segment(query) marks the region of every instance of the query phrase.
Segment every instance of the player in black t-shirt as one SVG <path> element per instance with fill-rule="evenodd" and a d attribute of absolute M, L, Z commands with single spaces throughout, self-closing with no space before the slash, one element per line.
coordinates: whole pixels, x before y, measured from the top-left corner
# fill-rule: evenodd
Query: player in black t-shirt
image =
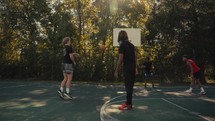
<path fill-rule="evenodd" d="M 135 48 L 133 44 L 128 41 L 128 37 L 126 31 L 120 31 L 118 37 L 118 41 L 120 45 L 119 50 L 119 57 L 116 68 L 115 73 L 115 77 L 118 78 L 118 71 L 120 67 L 121 64 L 123 63 L 124 80 L 125 84 L 126 96 L 126 102 L 120 105 L 119 110 L 131 110 L 132 108 L 132 100 L 133 88 L 135 79 L 136 67 L 136 61 Z"/>
<path fill-rule="evenodd" d="M 72 99 L 71 95 L 70 94 L 71 80 L 72 82 L 73 76 L 74 67 L 76 64 L 76 62 L 74 58 L 75 55 L 79 56 L 80 55 L 76 53 L 75 54 L 71 45 L 71 39 L 69 37 L 65 37 L 62 42 L 64 46 L 62 54 L 63 56 L 62 67 L 64 79 L 62 81 L 60 86 L 60 90 L 58 91 L 59 95 L 63 98 Z M 66 89 L 64 92 L 64 87 L 66 87 Z"/>

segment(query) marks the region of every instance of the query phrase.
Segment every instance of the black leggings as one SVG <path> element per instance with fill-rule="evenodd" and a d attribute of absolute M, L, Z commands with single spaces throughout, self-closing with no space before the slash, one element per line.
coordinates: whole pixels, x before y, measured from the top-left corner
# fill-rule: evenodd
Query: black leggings
<path fill-rule="evenodd" d="M 124 72 L 124 80 L 125 84 L 126 96 L 126 104 L 128 105 L 132 105 L 132 100 L 133 90 L 135 78 L 135 69 L 133 70 L 129 69 L 125 69 Z"/>

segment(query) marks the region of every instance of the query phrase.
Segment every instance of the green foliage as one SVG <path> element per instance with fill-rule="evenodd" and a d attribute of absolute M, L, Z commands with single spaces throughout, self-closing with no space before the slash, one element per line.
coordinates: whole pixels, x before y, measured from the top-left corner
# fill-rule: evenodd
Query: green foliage
<path fill-rule="evenodd" d="M 178 0 L 169 0 L 167 1 L 162 1 L 159 5 L 155 7 L 151 20 L 147 22 L 147 27 L 151 32 L 148 37 L 148 39 L 152 40 L 160 47 L 158 51 L 157 57 L 158 65 L 159 70 L 161 71 L 165 70 L 166 74 L 163 75 L 169 75 L 169 76 L 173 75 L 183 77 L 183 72 L 180 68 L 182 67 L 181 58 L 183 54 L 187 54 L 192 58 L 197 61 L 198 64 L 204 69 L 202 66 L 207 63 L 207 65 L 214 65 L 214 62 L 212 62 L 214 59 L 212 55 L 214 55 L 213 48 L 215 45 L 211 38 L 215 38 L 212 30 L 214 30 L 214 22 L 212 22 L 214 18 L 214 9 L 210 6 L 214 6 L 215 2 L 211 0 L 188 0 L 184 1 Z M 178 78 L 178 82 L 179 81 L 184 79 Z M 159 66 L 163 64 L 165 66 Z"/>
<path fill-rule="evenodd" d="M 74 76 L 75 80 L 104 82 L 109 81 L 115 81 L 113 74 L 118 56 L 118 49 L 112 46 L 112 34 L 113 28 L 128 27 L 141 28 L 141 37 L 142 47 L 136 48 L 138 59 L 138 64 L 140 67 L 146 56 L 150 56 L 154 62 L 155 68 L 155 73 L 162 79 L 168 79 L 172 81 L 179 82 L 187 77 L 185 72 L 186 68 L 181 59 L 182 54 L 187 54 L 194 59 L 205 69 L 209 77 L 215 77 L 214 67 L 215 65 L 214 49 L 215 45 L 214 38 L 214 4 L 214 0 L 161 0 L 156 4 L 151 0 L 94 0 L 93 2 L 88 0 L 66 0 L 62 1 L 58 0 L 9 0 L 5 1 L 9 12 L 0 18 L 0 67 L 0 78 L 38 78 L 50 80 L 62 80 L 61 61 L 62 39 L 66 36 L 72 37 L 72 45 L 75 51 L 81 55 L 81 58 L 76 58 L 78 63 Z M 98 46 L 104 44 L 106 50 L 100 50 Z M 144 75 L 139 75 L 140 78 Z"/>

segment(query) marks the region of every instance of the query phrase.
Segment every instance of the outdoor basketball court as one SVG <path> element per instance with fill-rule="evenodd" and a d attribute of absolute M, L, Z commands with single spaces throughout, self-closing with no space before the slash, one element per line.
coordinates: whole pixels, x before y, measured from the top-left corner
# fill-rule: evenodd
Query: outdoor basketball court
<path fill-rule="evenodd" d="M 203 96 L 198 95 L 199 89 L 195 87 L 194 93 L 190 94 L 184 92 L 189 86 L 160 87 L 150 88 L 151 87 L 146 88 L 139 86 L 135 86 L 134 96 L 133 99 L 134 109 L 130 111 L 122 111 L 118 110 L 118 106 L 124 101 L 125 97 L 124 86 L 116 85 L 102 85 L 82 83 L 73 83 L 71 92 L 74 98 L 73 100 L 63 100 L 58 97 L 57 91 L 60 82 L 47 82 L 11 81 L 0 81 L 0 121 L 173 121 L 215 121 L 215 86 L 206 86 L 205 89 L 207 94 Z"/>

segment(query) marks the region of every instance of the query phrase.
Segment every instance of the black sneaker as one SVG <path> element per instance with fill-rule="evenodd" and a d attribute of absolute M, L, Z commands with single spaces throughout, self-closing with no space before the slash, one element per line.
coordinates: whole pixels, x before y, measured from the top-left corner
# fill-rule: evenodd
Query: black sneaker
<path fill-rule="evenodd" d="M 61 90 L 58 90 L 59 96 L 62 98 L 64 98 L 63 93 Z"/>
<path fill-rule="evenodd" d="M 65 97 L 63 98 L 68 99 L 72 99 L 71 95 L 69 94 L 71 93 L 66 93 L 65 91 L 64 95 Z"/>

